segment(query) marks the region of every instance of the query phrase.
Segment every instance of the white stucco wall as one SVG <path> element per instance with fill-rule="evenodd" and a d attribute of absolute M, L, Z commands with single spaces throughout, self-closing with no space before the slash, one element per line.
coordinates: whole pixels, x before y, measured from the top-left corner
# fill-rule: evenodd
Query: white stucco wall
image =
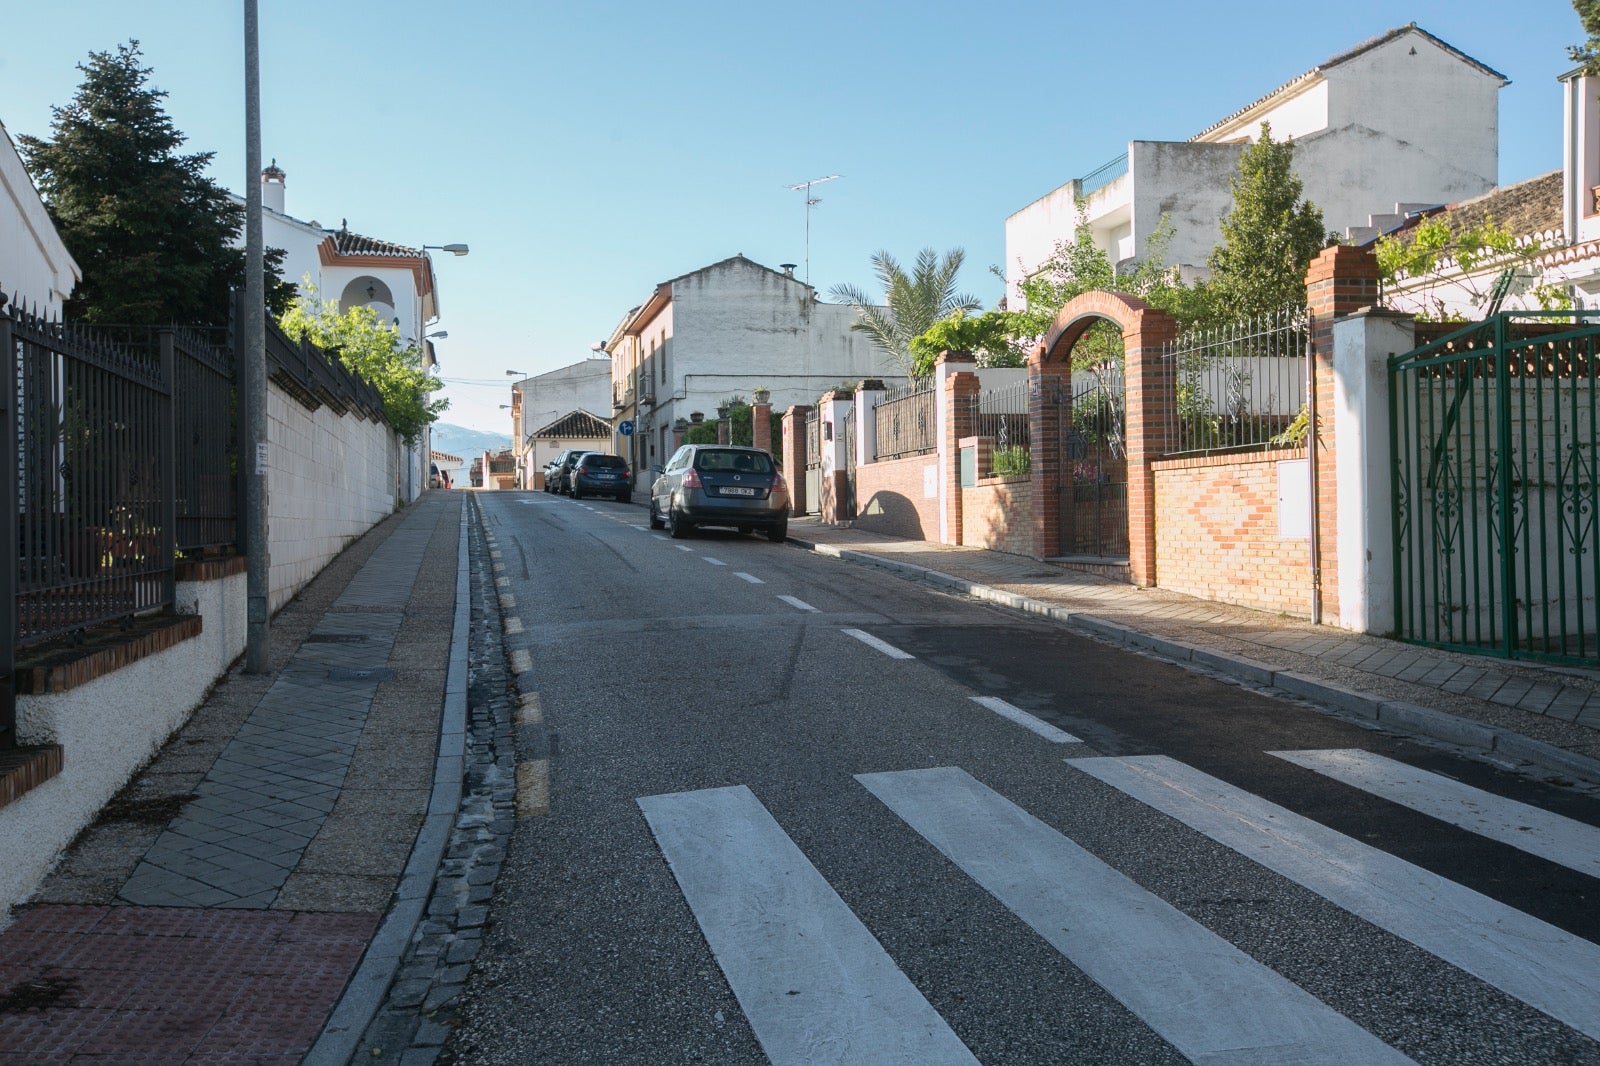
<path fill-rule="evenodd" d="M 394 434 L 384 423 L 362 421 L 353 414 L 338 416 L 325 406 L 311 412 L 273 384 L 268 394 L 268 516 L 271 545 L 269 607 L 274 611 L 284 604 L 349 543 L 395 510 L 399 452 Z"/>
<path fill-rule="evenodd" d="M 82 274 L 52 225 L 47 212 L 5 127 L 0 123 L 0 288 L 13 306 L 54 319 L 60 317 L 63 302 L 68 298 Z"/>
<path fill-rule="evenodd" d="M 1304 85 L 1291 87 L 1279 98 L 1257 110 L 1253 110 L 1198 137 L 1195 141 L 1210 143 L 1253 142 L 1259 139 L 1260 126 L 1264 122 L 1270 124 L 1274 139 L 1300 138 L 1327 128 L 1329 120 L 1330 102 L 1329 84 L 1326 80 L 1314 76 L 1307 79 Z"/>
<path fill-rule="evenodd" d="M 82 686 L 60 693 L 17 697 L 18 740 L 24 744 L 58 743 L 64 747 L 63 772 L 0 810 L 0 916 L 33 893 L 61 852 L 165 742 L 203 700 L 210 687 L 245 646 L 246 577 L 242 574 L 216 581 L 180 583 L 175 597 L 181 611 L 198 610 L 204 620 L 201 634 Z"/>
<path fill-rule="evenodd" d="M 522 431 L 525 436 L 536 433 L 560 418 L 577 410 L 584 410 L 608 420 L 612 409 L 612 359 L 602 356 L 597 358 L 588 358 L 561 368 L 517 382 L 515 388 L 522 393 Z"/>

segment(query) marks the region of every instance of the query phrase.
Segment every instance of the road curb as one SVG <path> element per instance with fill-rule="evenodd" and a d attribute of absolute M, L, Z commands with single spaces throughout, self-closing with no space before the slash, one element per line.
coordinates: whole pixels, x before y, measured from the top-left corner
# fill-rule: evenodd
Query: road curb
<path fill-rule="evenodd" d="M 468 513 L 463 499 L 458 540 L 458 569 L 451 649 L 447 671 L 440 739 L 429 806 L 396 891 L 395 899 L 314 1045 L 302 1061 L 302 1066 L 343 1066 L 355 1055 L 362 1036 L 378 1014 L 424 914 L 461 802 L 465 759 L 468 653 L 471 617 Z"/>
<path fill-rule="evenodd" d="M 813 553 L 870 567 L 1042 617 L 1119 645 L 1157 654 L 1183 665 L 1197 666 L 1379 724 L 1393 731 L 1416 735 L 1533 765 L 1545 771 L 1600 785 L 1600 761 L 1508 730 L 1408 702 L 1388 700 L 1368 692 L 1286 670 L 1259 661 L 1163 637 L 1128 626 L 926 568 L 853 549 L 816 543 L 791 535 L 789 543 Z"/>

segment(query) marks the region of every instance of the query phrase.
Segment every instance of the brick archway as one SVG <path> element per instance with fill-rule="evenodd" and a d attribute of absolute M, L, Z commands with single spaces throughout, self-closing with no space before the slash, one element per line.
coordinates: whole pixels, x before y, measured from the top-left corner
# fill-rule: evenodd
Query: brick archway
<path fill-rule="evenodd" d="M 1125 354 L 1125 421 L 1129 571 L 1133 581 L 1140 586 L 1155 586 L 1155 526 L 1153 461 L 1164 453 L 1167 415 L 1173 403 L 1173 376 L 1163 355 L 1178 331 L 1171 316 L 1128 294 L 1095 290 L 1072 299 L 1061 310 L 1028 360 L 1033 484 L 1034 553 L 1041 558 L 1061 553 L 1064 485 L 1069 484 L 1064 444 L 1070 429 L 1070 406 L 1052 402 L 1054 397 L 1071 394 L 1071 352 L 1095 320 L 1109 320 L 1122 330 Z"/>

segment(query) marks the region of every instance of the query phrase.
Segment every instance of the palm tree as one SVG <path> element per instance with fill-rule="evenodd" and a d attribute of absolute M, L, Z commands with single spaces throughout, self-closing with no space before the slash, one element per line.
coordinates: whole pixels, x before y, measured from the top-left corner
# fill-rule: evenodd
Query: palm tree
<path fill-rule="evenodd" d="M 914 270 L 909 276 L 886 250 L 873 255 L 872 264 L 884 290 L 884 303 L 878 304 L 859 288 L 848 284 L 837 285 L 829 293 L 834 300 L 854 306 L 859 317 L 850 329 L 867 333 L 878 348 L 911 380 L 915 377 L 910 341 L 953 312 L 977 310 L 982 302 L 969 294 L 955 292 L 955 278 L 964 259 L 964 251 L 958 248 L 947 252 L 942 261 L 931 247 L 918 253 Z"/>

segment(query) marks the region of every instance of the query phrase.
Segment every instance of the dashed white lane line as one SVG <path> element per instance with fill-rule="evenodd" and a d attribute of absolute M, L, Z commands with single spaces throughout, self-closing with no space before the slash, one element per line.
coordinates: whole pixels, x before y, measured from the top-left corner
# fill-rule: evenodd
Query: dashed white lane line
<path fill-rule="evenodd" d="M 989 710 L 1055 743 L 1083 743 L 1079 738 L 1045 722 L 1029 713 L 996 697 L 971 697 L 975 702 Z"/>
<path fill-rule="evenodd" d="M 686 545 L 677 545 L 678 550 L 686 552 L 692 552 L 695 550 L 691 547 Z"/>
<path fill-rule="evenodd" d="M 817 608 L 795 597 L 786 595 L 780 595 L 776 598 L 799 610 L 806 612 L 817 612 Z"/>
<path fill-rule="evenodd" d="M 739 578 L 749 583 L 758 585 L 766 583 L 761 579 L 745 572 L 734 572 L 734 576 Z"/>
<path fill-rule="evenodd" d="M 726 566 L 727 564 L 720 560 L 710 557 L 703 557 L 704 561 L 710 565 L 719 566 Z"/>
<path fill-rule="evenodd" d="M 891 645 L 870 634 L 858 629 L 843 629 L 842 632 L 854 638 L 892 658 L 899 659 L 912 659 L 914 656 Z"/>

